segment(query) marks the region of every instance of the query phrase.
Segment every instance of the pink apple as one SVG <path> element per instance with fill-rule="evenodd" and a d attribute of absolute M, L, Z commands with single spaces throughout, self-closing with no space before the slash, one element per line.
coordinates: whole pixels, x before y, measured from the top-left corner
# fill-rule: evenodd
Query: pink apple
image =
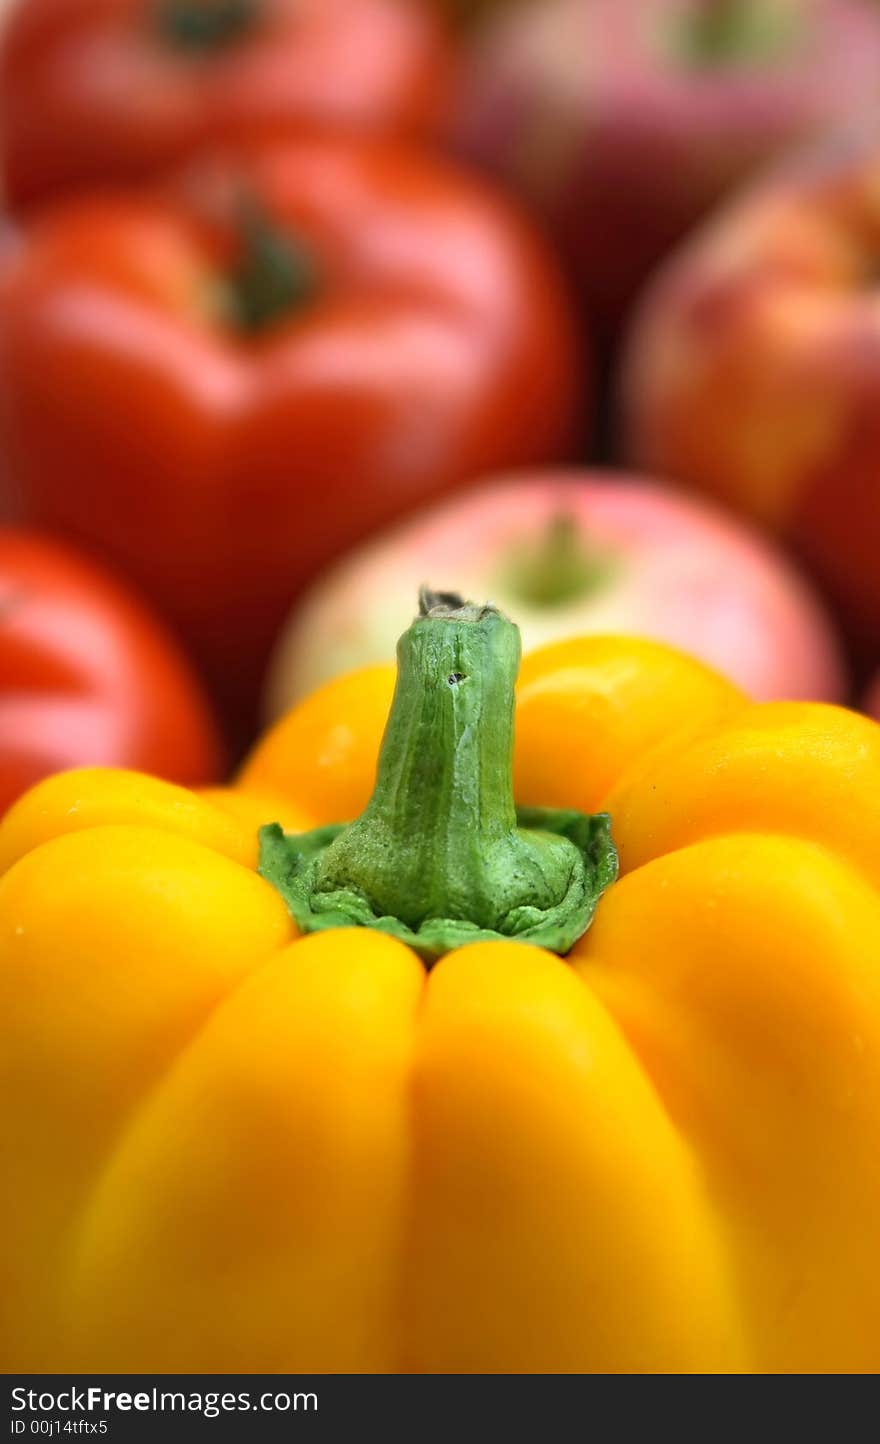
<path fill-rule="evenodd" d="M 684 496 L 654 481 L 620 475 L 558 470 L 496 480 L 463 497 L 427 511 L 349 555 L 321 578 L 294 611 L 276 652 L 267 687 L 266 706 L 271 717 L 334 675 L 366 664 L 393 660 L 396 642 L 412 618 L 420 584 L 494 601 L 520 624 L 525 650 L 567 636 L 589 633 L 639 634 L 674 644 L 725 672 L 754 697 L 840 699 L 844 683 L 839 653 L 826 614 L 803 580 L 766 541 L 705 503 Z"/>
<path fill-rule="evenodd" d="M 621 451 L 632 465 L 666 476 L 747 516 L 790 547 L 834 604 L 854 646 L 870 665 L 880 658 L 880 306 L 878 302 L 878 222 L 880 215 L 880 115 L 877 111 L 775 166 L 729 204 L 660 270 L 643 297 L 628 338 L 620 375 Z"/>
<path fill-rule="evenodd" d="M 611 325 L 653 265 L 677 239 L 731 187 L 781 149 L 875 103 L 880 83 L 880 5 L 859 0 L 564 0 L 526 0 L 503 9 L 478 33 L 457 109 L 456 133 L 461 149 L 477 163 L 508 180 L 544 218 L 569 257 L 595 318 Z"/>

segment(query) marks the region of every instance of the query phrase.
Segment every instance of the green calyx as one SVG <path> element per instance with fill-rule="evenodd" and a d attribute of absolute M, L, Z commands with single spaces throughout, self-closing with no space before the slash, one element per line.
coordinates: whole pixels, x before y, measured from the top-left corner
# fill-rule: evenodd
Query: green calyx
<path fill-rule="evenodd" d="M 240 332 L 257 334 L 271 328 L 275 323 L 307 306 L 316 294 L 318 279 L 315 264 L 308 250 L 273 224 L 258 204 L 248 197 L 241 205 L 239 224 L 240 247 L 238 260 L 226 279 L 229 316 L 233 326 Z"/>
<path fill-rule="evenodd" d="M 261 17 L 264 0 L 160 0 L 158 7 L 158 30 L 163 39 L 179 50 L 193 54 L 205 54 L 235 44 L 256 27 Z"/>
<path fill-rule="evenodd" d="M 375 791 L 359 819 L 297 836 L 285 836 L 277 824 L 261 829 L 260 872 L 282 895 L 302 932 L 354 926 L 370 927 L 401 938 L 429 962 L 468 942 L 513 938 L 565 954 L 589 926 L 603 891 L 618 875 L 608 816 L 515 807 L 512 786 L 514 691 L 520 656 L 519 630 L 492 606 L 471 606 L 455 595 L 423 592 L 420 615 L 399 642 L 397 684 L 379 759 Z"/>

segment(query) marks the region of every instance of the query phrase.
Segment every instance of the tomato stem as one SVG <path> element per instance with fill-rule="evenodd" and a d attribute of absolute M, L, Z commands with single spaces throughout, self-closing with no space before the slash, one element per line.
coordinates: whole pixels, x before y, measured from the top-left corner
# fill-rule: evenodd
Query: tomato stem
<path fill-rule="evenodd" d="M 237 43 L 259 23 L 264 0 L 160 0 L 158 8 L 158 22 L 160 33 L 166 41 L 182 51 L 198 53 L 208 52 Z"/>
<path fill-rule="evenodd" d="M 520 660 L 519 630 L 493 606 L 468 604 L 455 594 L 422 592 L 420 615 L 399 642 L 397 685 L 379 759 L 375 789 L 365 811 L 354 823 L 286 839 L 276 826 L 262 830 L 261 872 L 282 892 L 299 926 L 307 931 L 339 926 L 368 925 L 401 937 L 429 960 L 469 941 L 503 937 L 532 942 L 564 954 L 589 925 L 601 893 L 617 873 L 607 817 L 536 809 L 516 811 L 513 793 L 514 688 Z"/>
<path fill-rule="evenodd" d="M 299 310 L 312 299 L 318 282 L 315 264 L 308 249 L 272 224 L 260 206 L 249 198 L 241 206 L 239 261 L 227 279 L 233 323 L 242 331 L 261 332 L 292 312 Z"/>

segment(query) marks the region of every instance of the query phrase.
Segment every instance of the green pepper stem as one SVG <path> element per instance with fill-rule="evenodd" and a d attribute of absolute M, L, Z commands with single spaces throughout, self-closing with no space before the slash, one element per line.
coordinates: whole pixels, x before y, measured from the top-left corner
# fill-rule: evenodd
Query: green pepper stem
<path fill-rule="evenodd" d="M 158 29 L 165 41 L 181 51 L 195 53 L 210 52 L 236 43 L 256 27 L 261 18 L 264 0 L 160 0 L 158 7 Z"/>
<path fill-rule="evenodd" d="M 281 894 L 302 931 L 355 926 L 371 927 L 402 939 L 429 961 L 466 942 L 511 937 L 565 954 L 588 927 L 603 891 L 616 878 L 617 860 L 607 816 L 515 807 L 513 791 L 514 689 L 520 658 L 519 630 L 493 606 L 466 604 L 457 595 L 422 592 L 420 615 L 399 642 L 397 684 L 379 758 L 375 788 L 366 809 L 353 823 L 325 826 L 312 833 L 287 837 L 275 823 L 260 832 L 260 872 Z"/>
<path fill-rule="evenodd" d="M 509 879 L 499 879 L 502 858 L 518 852 L 521 867 L 528 863 L 517 841 L 512 779 L 514 688 L 520 657 L 519 631 L 493 607 L 466 607 L 459 598 L 423 593 L 420 618 L 404 635 L 398 647 L 398 681 L 379 760 L 375 791 L 364 813 L 327 853 L 319 875 L 319 891 L 353 886 L 369 898 L 375 911 L 395 916 L 414 929 L 430 917 L 464 917 L 480 928 L 497 928 L 500 913 L 509 910 Z M 536 877 L 524 890 L 540 886 Z"/>

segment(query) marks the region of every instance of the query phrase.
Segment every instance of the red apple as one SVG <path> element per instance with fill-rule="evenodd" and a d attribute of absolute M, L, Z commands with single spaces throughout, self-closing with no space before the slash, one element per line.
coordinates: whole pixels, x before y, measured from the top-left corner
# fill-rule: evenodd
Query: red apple
<path fill-rule="evenodd" d="M 456 24 L 466 26 L 473 24 L 490 12 L 501 8 L 527 2 L 525 0 L 434 0 L 444 14 Z M 536 0 L 529 0 L 530 4 Z"/>
<path fill-rule="evenodd" d="M 478 34 L 458 109 L 457 138 L 465 153 L 519 190 L 547 222 L 568 255 L 596 319 L 611 324 L 661 255 L 735 183 L 788 145 L 876 102 L 880 82 L 880 10 L 861 0 L 573 0 L 528 0 L 504 9 Z"/>
<path fill-rule="evenodd" d="M 876 675 L 867 695 L 864 710 L 870 715 L 876 717 L 880 722 L 880 671 Z"/>
<path fill-rule="evenodd" d="M 762 539 L 708 507 L 646 479 L 560 470 L 497 480 L 460 499 L 433 508 L 353 553 L 324 575 L 295 610 L 276 653 L 266 693 L 267 712 L 274 717 L 313 688 L 347 669 L 393 659 L 396 640 L 412 618 L 419 584 L 458 590 L 473 599 L 490 598 L 520 623 L 525 649 L 567 636 L 588 633 L 637 633 L 680 646 L 725 672 L 756 698 L 839 698 L 844 684 L 834 637 L 822 609 L 800 578 Z"/>
<path fill-rule="evenodd" d="M 768 177 L 733 204 L 657 278 L 632 333 L 623 376 L 625 451 L 632 462 L 708 492 L 756 519 L 792 544 L 841 607 L 854 633 L 875 662 L 880 654 L 880 302 L 877 288 L 880 247 L 880 126 L 840 136 Z"/>

